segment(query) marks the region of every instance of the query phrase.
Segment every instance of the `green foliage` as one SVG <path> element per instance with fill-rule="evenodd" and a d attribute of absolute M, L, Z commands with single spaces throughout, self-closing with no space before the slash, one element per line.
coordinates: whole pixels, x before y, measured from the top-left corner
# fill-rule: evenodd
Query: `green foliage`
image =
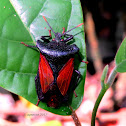
<path fill-rule="evenodd" d="M 101 85 L 103 89 L 105 85 L 105 81 L 108 71 L 108 65 L 106 65 L 103 71 L 101 78 Z"/>
<path fill-rule="evenodd" d="M 35 86 L 35 77 L 37 73 L 38 68 L 39 56 L 39 52 L 26 47 L 19 42 L 24 42 L 31 45 L 35 45 L 35 41 L 39 39 L 43 35 L 48 35 L 49 28 L 46 23 L 42 17 L 44 15 L 56 33 L 57 32 L 62 32 L 63 26 L 67 30 L 83 22 L 83 18 L 80 4 L 79 0 L 22 0 L 1 0 L 0 3 L 0 42 L 0 86 L 8 90 L 25 98 L 29 101 L 36 105 L 38 97 L 37 96 Z M 71 105 L 75 111 L 78 108 L 82 101 L 84 92 L 84 85 L 86 70 L 86 64 L 78 62 L 77 58 L 75 62 L 75 67 L 80 71 L 82 76 L 78 86 L 75 90 L 78 96 L 76 99 L 73 94 Z M 74 43 L 80 48 L 80 52 L 82 55 L 83 60 L 86 60 L 86 52 L 84 38 L 83 26 L 81 26 L 69 33 L 73 35 L 78 34 L 74 38 Z M 40 102 L 39 107 L 54 113 L 62 115 L 70 115 L 71 111 L 68 106 L 62 106 L 58 109 L 49 108 L 45 103 Z"/>
<path fill-rule="evenodd" d="M 122 43 L 117 53 L 115 58 L 116 66 L 116 70 L 121 73 L 124 72 L 126 72 L 126 38 L 125 38 Z"/>
<path fill-rule="evenodd" d="M 118 50 L 118 51 L 115 57 L 115 61 L 116 65 L 115 66 L 109 75 L 108 79 L 107 77 L 107 81 L 106 83 L 104 82 L 106 78 L 108 70 L 108 65 L 106 65 L 103 71 L 101 78 L 101 82 L 102 88 L 98 97 L 95 103 L 94 109 L 93 110 L 91 122 L 91 126 L 95 126 L 95 119 L 97 111 L 97 110 L 102 99 L 104 95 L 107 90 L 113 83 L 117 74 L 117 72 L 123 73 L 121 72 L 126 72 L 126 38 L 125 38 L 122 43 L 119 49 Z"/>

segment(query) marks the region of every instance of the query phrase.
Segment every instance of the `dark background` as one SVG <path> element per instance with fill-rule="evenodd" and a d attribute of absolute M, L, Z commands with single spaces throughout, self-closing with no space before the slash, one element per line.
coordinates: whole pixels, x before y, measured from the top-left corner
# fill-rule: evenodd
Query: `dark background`
<path fill-rule="evenodd" d="M 89 11 L 92 15 L 92 17 L 95 25 L 95 29 L 96 35 L 98 39 L 99 44 L 98 42 L 101 58 L 102 56 L 102 60 L 103 64 L 107 64 L 111 62 L 114 58 L 118 48 L 123 39 L 125 35 L 126 27 L 126 0 L 81 0 L 81 2 L 84 14 L 84 19 L 86 18 L 85 16 Z M 87 51 L 87 55 L 89 63 L 88 66 L 88 70 L 90 73 L 91 74 L 95 74 L 95 72 L 96 72 L 92 62 L 92 57 L 90 56 L 90 52 L 88 40 L 86 38 Z"/>

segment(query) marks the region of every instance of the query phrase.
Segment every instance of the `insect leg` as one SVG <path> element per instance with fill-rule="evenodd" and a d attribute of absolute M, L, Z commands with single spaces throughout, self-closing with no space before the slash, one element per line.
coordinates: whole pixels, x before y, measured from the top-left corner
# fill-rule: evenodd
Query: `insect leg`
<path fill-rule="evenodd" d="M 41 36 L 41 39 L 45 42 L 51 42 L 48 40 L 52 37 L 51 32 L 51 30 L 49 30 L 49 36 L 45 36 Z M 47 37 L 48 39 L 45 38 Z"/>
<path fill-rule="evenodd" d="M 33 48 L 38 48 L 35 46 L 28 45 L 23 42 L 20 43 L 28 47 Z"/>
<path fill-rule="evenodd" d="M 81 75 L 80 72 L 77 70 L 74 71 L 77 73 L 77 79 L 75 85 L 75 89 L 77 86 Z M 76 96 L 77 98 L 77 95 L 74 89 L 75 98 Z"/>
<path fill-rule="evenodd" d="M 65 42 L 67 42 L 72 39 L 73 39 L 73 35 L 66 34 L 64 35 L 69 37 L 63 41 Z"/>
<path fill-rule="evenodd" d="M 78 74 L 77 77 L 76 85 L 77 85 L 81 76 L 80 72 L 77 70 L 74 71 Z"/>
<path fill-rule="evenodd" d="M 39 98 L 36 104 L 37 107 L 40 101 Z"/>
<path fill-rule="evenodd" d="M 62 34 L 65 33 L 65 28 L 63 26 L 63 30 Z"/>
<path fill-rule="evenodd" d="M 45 42 L 50 42 L 48 38 L 47 40 L 46 37 L 49 37 L 50 39 L 50 36 L 41 36 L 41 39 Z"/>
<path fill-rule="evenodd" d="M 78 97 L 75 91 L 74 89 L 74 93 L 75 97 Z"/>
<path fill-rule="evenodd" d="M 77 52 L 80 62 L 82 62 L 88 64 L 90 62 L 86 61 L 83 61 L 81 58 L 80 54 L 78 53 Z"/>

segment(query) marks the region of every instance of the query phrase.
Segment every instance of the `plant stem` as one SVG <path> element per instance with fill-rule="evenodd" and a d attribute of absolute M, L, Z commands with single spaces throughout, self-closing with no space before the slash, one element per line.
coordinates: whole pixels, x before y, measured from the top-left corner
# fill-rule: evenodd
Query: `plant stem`
<path fill-rule="evenodd" d="M 95 103 L 95 105 L 93 109 L 92 117 L 91 122 L 91 126 L 95 126 L 95 119 L 97 110 L 102 99 L 106 91 L 105 87 L 104 89 L 103 87 Z"/>
<path fill-rule="evenodd" d="M 72 112 L 71 117 L 72 117 L 75 124 L 75 126 L 81 126 L 81 124 L 78 118 L 78 117 L 75 112 L 72 108 L 73 107 L 69 106 Z"/>
<path fill-rule="evenodd" d="M 113 83 L 117 73 L 116 68 L 117 67 L 115 67 L 110 74 L 107 80 L 107 83 L 105 84 L 103 84 L 102 88 L 98 97 L 95 103 L 94 109 L 93 110 L 91 122 L 91 126 L 95 126 L 95 121 L 97 110 L 102 99 L 104 95 L 107 90 Z"/>
<path fill-rule="evenodd" d="M 106 85 L 108 85 L 110 87 L 113 83 L 117 73 L 116 68 L 115 66 L 114 68 L 110 74 L 107 81 Z"/>

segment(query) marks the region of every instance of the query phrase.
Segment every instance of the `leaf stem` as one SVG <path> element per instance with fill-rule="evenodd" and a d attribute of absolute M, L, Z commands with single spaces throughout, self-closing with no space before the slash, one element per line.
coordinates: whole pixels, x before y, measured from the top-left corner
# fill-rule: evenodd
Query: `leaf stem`
<path fill-rule="evenodd" d="M 92 117 L 91 122 L 91 126 L 95 126 L 95 121 L 97 110 L 102 99 L 104 95 L 107 90 L 113 83 L 117 73 L 116 68 L 115 66 L 114 68 L 110 74 L 107 80 L 107 81 L 106 85 L 104 82 L 104 85 L 101 90 L 99 95 L 95 103 L 95 105 L 93 109 Z"/>
<path fill-rule="evenodd" d="M 95 103 L 95 105 L 93 109 L 92 117 L 91 122 L 91 126 L 95 126 L 95 123 L 96 113 L 100 103 L 106 91 L 106 89 L 104 88 L 102 88 L 98 97 Z"/>
<path fill-rule="evenodd" d="M 72 117 L 75 124 L 75 126 L 81 126 L 81 124 L 76 113 L 75 112 L 72 108 L 73 107 L 69 106 L 72 112 L 71 117 Z"/>
<path fill-rule="evenodd" d="M 107 81 L 106 85 L 108 85 L 110 87 L 113 83 L 115 79 L 117 73 L 116 68 L 115 66 L 114 68 L 110 74 Z"/>

